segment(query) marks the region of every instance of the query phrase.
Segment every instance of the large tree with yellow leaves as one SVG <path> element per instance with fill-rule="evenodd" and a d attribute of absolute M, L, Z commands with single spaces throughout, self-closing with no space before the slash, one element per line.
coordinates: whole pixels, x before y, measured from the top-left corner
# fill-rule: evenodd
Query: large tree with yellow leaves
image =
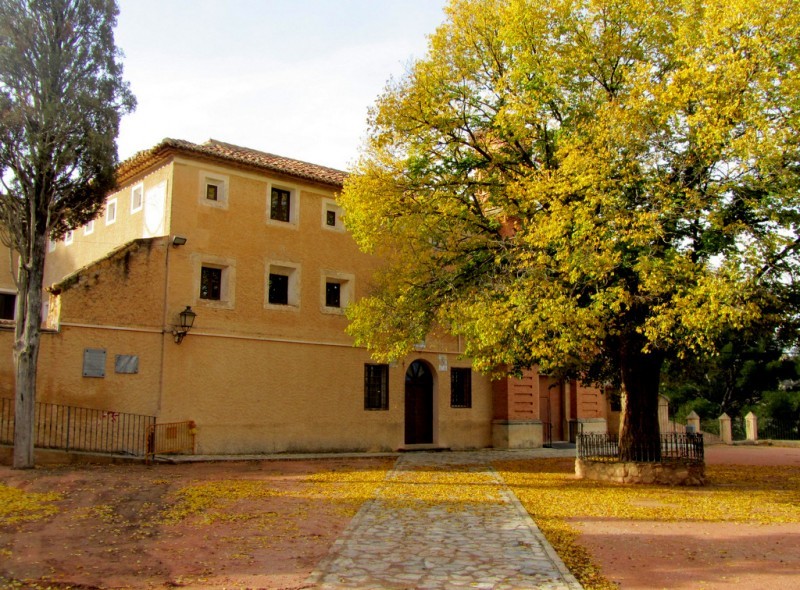
<path fill-rule="evenodd" d="M 371 293 L 350 308 L 351 333 L 378 358 L 399 358 L 437 324 L 463 337 L 468 354 L 480 370 L 517 369 L 538 364 L 541 370 L 597 381 L 613 378 L 621 384 L 624 403 L 620 453 L 627 459 L 658 452 L 657 398 L 661 366 L 669 356 L 707 353 L 720 332 L 779 317 L 792 290 L 799 249 L 798 218 L 800 171 L 800 7 L 795 0 L 760 2 L 723 0 L 452 0 L 444 23 L 431 37 L 427 56 L 413 64 L 405 77 L 389 85 L 371 113 L 368 140 L 341 197 L 348 226 L 363 249 L 383 255 L 387 262 Z"/>

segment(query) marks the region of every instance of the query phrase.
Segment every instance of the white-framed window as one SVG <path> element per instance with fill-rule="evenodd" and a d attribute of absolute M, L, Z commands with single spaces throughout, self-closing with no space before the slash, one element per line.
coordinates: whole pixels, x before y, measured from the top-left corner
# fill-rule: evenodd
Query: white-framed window
<path fill-rule="evenodd" d="M 84 225 L 84 235 L 86 236 L 91 235 L 94 231 L 94 224 L 95 224 L 94 220 L 91 220 Z"/>
<path fill-rule="evenodd" d="M 279 226 L 296 228 L 299 220 L 299 211 L 300 205 L 299 192 L 297 188 L 289 185 L 274 183 L 268 183 L 267 192 L 267 222 L 274 225 Z"/>
<path fill-rule="evenodd" d="M 116 222 L 117 214 L 117 199 L 116 198 L 109 200 L 106 206 L 106 210 L 105 219 L 106 225 L 110 225 Z"/>
<path fill-rule="evenodd" d="M 200 254 L 193 254 L 192 259 L 194 268 L 195 304 L 225 309 L 233 309 L 235 305 L 235 287 L 236 265 L 235 260 L 231 259 Z"/>
<path fill-rule="evenodd" d="M 353 274 L 335 271 L 323 270 L 321 273 L 320 296 L 320 308 L 323 313 L 338 314 L 343 314 L 345 309 L 353 299 L 354 293 L 354 284 L 355 280 Z"/>
<path fill-rule="evenodd" d="M 56 241 L 52 239 L 48 239 L 48 252 L 54 252 L 56 249 L 56 245 L 57 245 Z"/>
<path fill-rule="evenodd" d="M 144 190 L 143 183 L 140 183 L 132 187 L 131 192 L 131 208 L 130 210 L 132 214 L 142 210 L 143 209 L 144 195 Z"/>
<path fill-rule="evenodd" d="M 323 198 L 322 201 L 322 226 L 324 229 L 342 232 L 344 232 L 345 228 L 343 220 L 343 210 L 333 199 Z"/>
<path fill-rule="evenodd" d="M 64 236 L 64 241 L 65 245 L 70 245 L 73 243 L 74 239 L 74 230 L 68 230 Z"/>
<path fill-rule="evenodd" d="M 229 183 L 229 176 L 207 171 L 200 171 L 200 187 L 199 202 L 206 206 L 224 209 L 228 209 Z"/>
<path fill-rule="evenodd" d="M 271 261 L 266 264 L 265 289 L 265 307 L 269 309 L 298 309 L 300 304 L 300 265 L 295 263 L 282 261 Z"/>

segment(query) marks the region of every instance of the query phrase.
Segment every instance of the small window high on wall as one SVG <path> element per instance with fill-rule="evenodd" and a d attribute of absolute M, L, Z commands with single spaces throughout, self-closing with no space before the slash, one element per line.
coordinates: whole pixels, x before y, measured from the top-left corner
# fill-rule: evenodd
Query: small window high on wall
<path fill-rule="evenodd" d="M 270 214 L 270 219 L 277 221 L 289 222 L 291 218 L 291 191 L 273 187 L 271 191 Z"/>
<path fill-rule="evenodd" d="M 220 300 L 222 287 L 222 269 L 218 268 L 202 266 L 201 271 L 200 298 L 211 300 Z"/>

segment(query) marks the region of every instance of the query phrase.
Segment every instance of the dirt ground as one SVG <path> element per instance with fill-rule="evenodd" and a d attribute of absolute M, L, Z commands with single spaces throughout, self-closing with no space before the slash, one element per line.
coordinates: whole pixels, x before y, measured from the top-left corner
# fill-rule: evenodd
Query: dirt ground
<path fill-rule="evenodd" d="M 718 590 L 734 588 L 738 590 L 792 590 L 800 588 L 800 524 L 775 524 L 769 525 L 709 522 L 704 523 L 680 522 L 602 520 L 576 522 L 582 533 L 579 542 L 589 550 L 608 578 L 627 590 L 663 588 L 686 590 Z M 800 448 L 724 446 L 714 446 L 706 448 L 706 464 L 742 465 L 746 469 L 756 469 L 762 465 L 800 465 Z"/>
<path fill-rule="evenodd" d="M 16 471 L 0 465 L 0 482 L 30 492 L 60 492 L 59 513 L 35 522 L 0 525 L 0 587 L 5 588 L 249 588 L 292 589 L 307 588 L 304 582 L 347 524 L 359 503 L 322 497 L 307 480 L 310 475 L 335 471 L 356 473 L 390 466 L 392 461 L 371 459 L 335 460 L 318 461 L 223 462 L 170 465 L 83 466 Z M 216 504 L 226 503 L 227 508 L 210 524 L 193 514 L 177 523 L 164 523 L 164 515 L 178 504 L 175 492 L 190 484 L 207 493 L 190 500 L 200 504 L 217 493 Z M 236 495 L 236 488 L 216 490 L 201 485 L 228 481 L 263 483 L 269 494 L 229 502 L 218 494 Z"/>
<path fill-rule="evenodd" d="M 353 488 L 393 463 L 386 459 L 330 459 L 314 461 L 221 462 L 174 465 L 76 466 L 17 471 L 0 465 L 0 483 L 30 492 L 59 492 L 58 513 L 36 521 L 0 525 L 0 587 L 17 588 L 251 588 L 290 589 L 311 588 L 304 582 L 348 522 L 369 489 L 344 500 L 314 487 L 313 478 L 333 472 L 346 474 L 344 487 Z M 782 525 L 604 520 L 576 522 L 582 533 L 580 542 L 589 549 L 607 577 L 626 589 L 644 588 L 774 590 L 800 587 L 800 524 Z M 710 447 L 706 453 L 707 463 L 739 464 L 757 470 L 759 465 L 800 465 L 800 448 Z M 237 497 L 239 488 L 218 488 L 220 482 L 252 483 L 265 486 Z M 176 492 L 189 486 L 204 492 L 182 503 Z M 217 517 L 204 521 L 200 511 L 192 512 L 192 502 Z M 168 514 L 181 517 L 169 522 Z"/>

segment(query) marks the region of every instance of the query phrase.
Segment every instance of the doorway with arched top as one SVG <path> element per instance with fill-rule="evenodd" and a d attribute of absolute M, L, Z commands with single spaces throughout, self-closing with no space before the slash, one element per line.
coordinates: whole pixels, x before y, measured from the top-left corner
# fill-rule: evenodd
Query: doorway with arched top
<path fill-rule="evenodd" d="M 434 382 L 432 370 L 428 364 L 421 360 L 415 360 L 407 369 L 405 379 L 405 444 L 433 444 L 433 386 Z"/>

